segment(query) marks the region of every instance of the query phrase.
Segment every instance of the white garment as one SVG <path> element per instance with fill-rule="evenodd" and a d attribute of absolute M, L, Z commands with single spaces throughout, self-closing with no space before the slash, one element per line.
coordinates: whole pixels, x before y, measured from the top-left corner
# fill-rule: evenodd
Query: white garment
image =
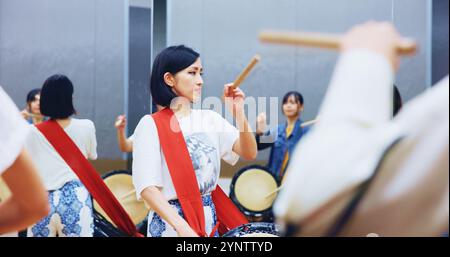
<path fill-rule="evenodd" d="M 29 126 L 21 116 L 16 106 L 6 93 L 4 92 L 2 87 L 0 85 L 0 175 L 13 164 L 22 150 L 29 130 Z"/>
<path fill-rule="evenodd" d="M 192 110 L 189 115 L 178 120 L 190 154 L 197 177 L 201 194 L 205 195 L 210 193 L 215 189 L 219 179 L 221 159 L 232 165 L 238 161 L 239 156 L 232 151 L 233 145 L 239 137 L 239 131 L 218 114 L 209 110 Z M 133 182 L 136 189 L 137 197 L 141 201 L 141 194 L 144 189 L 151 186 L 161 187 L 164 195 L 168 200 L 177 199 L 176 194 L 164 156 L 161 147 L 155 122 L 151 116 L 147 115 L 141 119 L 134 133 L 133 170 Z"/>
<path fill-rule="evenodd" d="M 134 134 L 132 135 L 127 139 L 130 141 L 133 143 L 134 143 L 134 138 L 135 138 Z"/>
<path fill-rule="evenodd" d="M 274 206 L 274 211 L 280 223 L 288 222 L 302 225 L 301 235 L 323 235 L 341 212 L 353 195 L 355 189 L 372 175 L 384 152 L 397 139 L 404 136 L 410 147 L 396 147 L 388 154 L 405 158 L 403 162 L 397 161 L 397 165 L 385 165 L 380 174 L 395 175 L 395 179 L 391 178 L 389 186 L 379 187 L 377 205 L 372 203 L 370 211 L 376 210 L 378 215 L 370 214 L 364 206 L 358 212 L 365 211 L 364 215 L 355 215 L 361 219 L 352 230 L 347 229 L 344 235 L 365 236 L 369 233 L 385 235 L 439 235 L 446 223 L 448 228 L 448 171 L 449 117 L 448 78 L 425 94 L 405 105 L 396 118 L 392 121 L 392 87 L 394 74 L 388 61 L 382 56 L 366 50 L 355 50 L 342 55 L 337 66 L 327 94 L 319 113 L 320 121 L 310 133 L 301 141 L 292 158 L 285 180 L 285 185 Z M 422 186 L 434 192 L 425 196 Z M 421 205 L 425 201 L 437 203 L 433 205 Z M 433 212 L 439 220 L 430 221 Z"/>
<path fill-rule="evenodd" d="M 55 150 L 40 131 L 36 127 L 32 126 L 33 128 L 26 142 L 26 148 L 29 152 L 33 160 L 36 165 L 40 175 L 47 190 L 56 190 L 61 188 L 65 184 L 70 181 L 78 179 L 77 175 L 72 170 Z M 64 130 L 78 147 L 84 156 L 88 159 L 95 160 L 97 157 L 97 144 L 95 131 L 95 127 L 92 121 L 88 120 L 72 119 L 70 123 Z"/>

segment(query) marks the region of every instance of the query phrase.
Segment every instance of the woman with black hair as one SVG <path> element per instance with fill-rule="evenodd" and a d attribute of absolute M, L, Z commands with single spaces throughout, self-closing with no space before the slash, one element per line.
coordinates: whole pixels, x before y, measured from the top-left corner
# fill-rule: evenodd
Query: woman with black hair
<path fill-rule="evenodd" d="M 244 112 L 243 103 L 245 95 L 239 88 L 234 89 L 232 84 L 224 85 L 224 96 L 226 100 L 226 104 L 236 121 L 239 130 L 234 127 L 218 113 L 208 110 L 198 110 L 192 109 L 191 104 L 199 100 L 203 84 L 202 74 L 203 68 L 199 54 L 190 48 L 183 46 L 175 46 L 164 49 L 157 57 L 154 62 L 151 77 L 151 92 L 155 103 L 165 108 L 158 113 L 173 111 L 173 121 L 178 123 L 183 136 L 194 172 L 193 176 L 197 179 L 198 184 L 189 186 L 190 189 L 200 191 L 199 200 L 199 213 L 205 214 L 197 217 L 202 220 L 205 227 L 205 234 L 217 236 L 219 233 L 214 233 L 217 222 L 216 207 L 213 202 L 211 194 L 216 188 L 219 178 L 221 159 L 233 165 L 237 162 L 240 156 L 249 160 L 255 159 L 257 152 L 256 142 Z M 178 192 L 168 167 L 167 158 L 163 152 L 156 116 L 147 115 L 141 119 L 134 133 L 133 150 L 133 181 L 138 199 L 144 199 L 152 209 L 149 216 L 148 236 L 153 237 L 190 236 L 200 236 L 188 221 L 189 217 L 184 216 L 189 211 L 182 207 L 183 203 Z M 178 163 L 169 163 L 176 166 Z M 193 196 L 189 194 L 185 197 Z"/>
<path fill-rule="evenodd" d="M 300 118 L 304 108 L 304 101 L 303 97 L 299 92 L 291 91 L 286 94 L 283 98 L 282 106 L 282 110 L 287 120 L 285 123 L 279 125 L 274 129 L 266 131 L 266 116 L 264 112 L 260 114 L 257 119 L 256 139 L 258 144 L 258 150 L 262 150 L 271 147 L 270 157 L 267 166 L 274 176 L 281 181 L 283 177 L 289 161 L 289 158 L 292 154 L 296 145 L 299 141 L 308 131 L 310 127 L 303 127 L 301 126 L 303 122 Z"/>
<path fill-rule="evenodd" d="M 22 116 L 26 119 L 29 124 L 38 124 L 46 120 L 46 118 L 41 114 L 40 107 L 40 97 L 41 89 L 32 89 L 27 95 L 26 100 L 26 104 L 27 104 L 25 109 L 21 111 Z"/>
<path fill-rule="evenodd" d="M 93 235 L 93 213 L 91 196 L 77 176 L 61 157 L 55 149 L 41 132 L 34 125 L 32 131 L 27 141 L 26 147 L 37 166 L 38 170 L 46 188 L 49 192 L 49 202 L 51 206 L 50 214 L 32 227 L 28 229 L 28 236 L 41 237 L 65 236 L 70 237 L 89 237 Z M 71 118 L 76 112 L 73 105 L 73 97 L 74 89 L 71 81 L 65 75 L 53 75 L 46 80 L 42 88 L 41 97 L 41 112 L 60 125 L 86 158 L 93 160 L 97 159 L 95 127 L 92 121 Z"/>

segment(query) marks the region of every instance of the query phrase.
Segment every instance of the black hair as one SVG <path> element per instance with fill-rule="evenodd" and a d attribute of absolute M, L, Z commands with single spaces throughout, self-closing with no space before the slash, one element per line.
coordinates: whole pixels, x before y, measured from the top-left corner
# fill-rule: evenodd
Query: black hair
<path fill-rule="evenodd" d="M 302 105 L 304 104 L 304 100 L 302 94 L 296 91 L 291 91 L 287 93 L 286 93 L 284 97 L 283 98 L 282 105 L 286 104 L 291 96 L 293 96 L 294 97 L 296 102 L 300 103 L 300 105 Z"/>
<path fill-rule="evenodd" d="M 164 107 L 169 106 L 171 102 L 177 95 L 172 90 L 172 88 L 167 85 L 164 80 L 164 74 L 168 72 L 173 75 L 187 68 L 195 62 L 201 55 L 193 50 L 183 45 L 178 46 L 172 46 L 165 49 L 157 55 L 153 63 L 150 81 L 150 88 L 153 99 L 155 103 Z"/>
<path fill-rule="evenodd" d="M 37 88 L 35 89 L 31 89 L 33 90 L 29 91 L 26 97 L 26 103 L 28 104 L 34 101 L 35 101 L 37 94 L 38 96 L 41 92 L 41 89 Z"/>
<path fill-rule="evenodd" d="M 48 78 L 44 83 L 41 92 L 40 108 L 42 114 L 51 118 L 52 119 L 64 119 L 69 117 L 76 113 L 73 104 L 73 96 L 74 90 L 73 85 L 69 78 L 64 75 L 57 74 Z"/>
<path fill-rule="evenodd" d="M 403 104 L 401 96 L 399 91 L 396 85 L 394 83 L 393 90 L 394 94 L 393 95 L 393 116 L 396 116 L 402 107 Z"/>

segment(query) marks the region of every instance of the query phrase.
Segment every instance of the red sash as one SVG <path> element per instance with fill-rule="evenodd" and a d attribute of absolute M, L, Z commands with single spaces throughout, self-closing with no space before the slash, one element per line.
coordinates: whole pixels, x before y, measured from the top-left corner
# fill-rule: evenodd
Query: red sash
<path fill-rule="evenodd" d="M 38 129 L 46 138 L 71 169 L 75 172 L 92 196 L 98 203 L 116 225 L 130 236 L 143 237 L 137 230 L 136 227 L 127 213 L 115 197 L 91 164 L 84 156 L 76 145 L 57 122 L 52 120 L 50 120 L 37 125 L 36 126 Z"/>
<path fill-rule="evenodd" d="M 205 223 L 203 205 L 196 176 L 184 137 L 179 126 L 179 124 L 173 112 L 169 107 L 152 115 L 156 125 L 162 150 L 173 182 L 176 193 L 186 220 L 193 230 L 200 236 L 207 236 L 205 229 Z M 248 223 L 245 217 L 225 194 L 218 185 L 216 189 L 212 194 L 212 198 L 215 205 L 218 219 L 219 231 L 222 234 L 229 230 L 244 224 Z M 217 225 L 210 235 L 213 236 L 217 228 Z"/>

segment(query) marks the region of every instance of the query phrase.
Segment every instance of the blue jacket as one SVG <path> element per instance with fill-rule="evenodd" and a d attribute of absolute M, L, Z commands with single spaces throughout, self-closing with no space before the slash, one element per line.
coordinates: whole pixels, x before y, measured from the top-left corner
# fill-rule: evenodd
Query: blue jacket
<path fill-rule="evenodd" d="M 283 162 L 285 157 L 286 151 L 288 151 L 291 157 L 296 145 L 301 138 L 308 132 L 310 128 L 306 127 L 302 128 L 301 125 L 303 122 L 300 118 L 295 124 L 292 132 L 288 139 L 286 135 L 287 122 L 283 124 L 278 125 L 276 129 L 268 131 L 262 136 L 256 136 L 258 146 L 258 150 L 262 150 L 271 147 L 271 150 L 269 160 L 266 166 L 277 179 L 281 179 L 280 175 Z"/>

